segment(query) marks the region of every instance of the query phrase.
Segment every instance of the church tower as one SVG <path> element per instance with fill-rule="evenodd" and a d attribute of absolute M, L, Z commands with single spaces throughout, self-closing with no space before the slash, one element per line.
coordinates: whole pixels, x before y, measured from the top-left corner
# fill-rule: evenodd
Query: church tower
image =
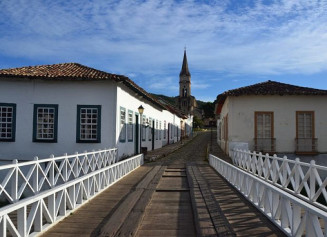
<path fill-rule="evenodd" d="M 191 75 L 189 71 L 186 53 L 186 49 L 185 48 L 182 66 L 179 77 L 180 78 L 179 83 L 179 94 L 178 101 L 179 109 L 186 114 L 192 114 L 195 104 L 194 104 L 195 99 L 191 94 Z"/>

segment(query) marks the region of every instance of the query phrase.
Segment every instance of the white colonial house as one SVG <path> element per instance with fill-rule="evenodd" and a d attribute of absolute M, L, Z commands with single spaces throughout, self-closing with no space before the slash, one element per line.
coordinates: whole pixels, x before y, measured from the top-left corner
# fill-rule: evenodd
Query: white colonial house
<path fill-rule="evenodd" d="M 227 91 L 217 96 L 216 105 L 218 142 L 222 149 L 227 153 L 236 146 L 238 147 L 266 153 L 290 153 L 314 155 L 320 153 L 327 153 L 327 90 L 322 90 L 297 86 L 271 81 L 260 83 Z"/>
<path fill-rule="evenodd" d="M 31 160 L 34 156 L 47 157 L 51 154 L 58 155 L 117 147 L 119 157 L 126 157 L 140 152 L 140 146 L 149 150 L 159 148 L 167 144 L 179 141 L 182 136 L 190 135 L 192 122 L 188 117 L 168 107 L 153 97 L 127 77 L 101 71 L 75 63 L 58 64 L 26 67 L 0 70 L 0 160 Z M 142 105 L 144 109 L 144 114 L 140 115 L 137 109 Z"/>

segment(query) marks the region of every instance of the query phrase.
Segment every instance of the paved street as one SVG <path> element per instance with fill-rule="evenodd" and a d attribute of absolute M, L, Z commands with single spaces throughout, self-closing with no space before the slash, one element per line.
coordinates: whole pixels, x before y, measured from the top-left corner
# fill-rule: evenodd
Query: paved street
<path fill-rule="evenodd" d="M 43 236 L 132 236 L 244 236 L 283 236 L 283 233 L 249 203 L 232 187 L 208 165 L 206 159 L 207 146 L 210 142 L 211 136 L 209 132 L 199 134 L 192 140 L 182 147 L 177 146 L 174 152 L 153 162 L 148 163 L 138 169 L 109 188 L 47 232 Z M 215 144 L 215 136 L 213 136 L 213 154 L 221 156 L 223 155 Z M 156 152 L 164 152 L 158 150 L 148 154 L 154 156 Z M 225 161 L 229 159 L 224 156 Z M 162 149 L 172 149 L 168 147 Z"/>

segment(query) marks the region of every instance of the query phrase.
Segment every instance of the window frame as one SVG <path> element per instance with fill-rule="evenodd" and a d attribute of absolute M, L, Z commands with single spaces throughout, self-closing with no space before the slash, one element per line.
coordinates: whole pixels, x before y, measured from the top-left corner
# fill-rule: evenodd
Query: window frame
<path fill-rule="evenodd" d="M 254 120 L 255 124 L 254 129 L 255 134 L 254 134 L 255 139 L 259 138 L 257 136 L 257 128 L 258 130 L 257 126 L 258 126 L 257 121 L 258 123 L 257 119 L 257 116 L 260 114 L 270 114 L 271 116 L 271 127 L 270 125 L 271 132 L 271 136 L 268 138 L 274 138 L 274 112 L 272 111 L 255 111 L 255 122 Z"/>
<path fill-rule="evenodd" d="M 159 140 L 162 140 L 162 123 L 163 122 L 159 121 Z"/>
<path fill-rule="evenodd" d="M 101 143 L 101 105 L 77 105 L 77 111 L 76 136 L 76 143 Z M 98 111 L 97 122 L 97 130 L 96 128 L 97 134 L 97 139 L 95 140 L 82 140 L 80 136 L 81 134 L 80 125 L 81 127 L 81 109 L 85 109 L 83 108 L 89 108 L 94 109 L 95 107 Z"/>
<path fill-rule="evenodd" d="M 134 126 L 133 120 L 134 112 L 132 110 L 128 110 L 127 117 L 127 121 L 126 126 L 127 124 L 126 131 L 127 129 L 126 134 L 127 132 L 126 137 L 128 142 L 133 142 L 133 138 L 134 132 L 133 133 L 134 128 L 133 124 Z M 129 131 L 131 129 L 131 139 L 129 139 L 129 134 L 130 136 Z M 132 120 L 130 124 L 129 117 L 130 119 L 129 115 L 131 114 L 131 118 Z M 131 125 L 131 128 L 130 127 Z"/>
<path fill-rule="evenodd" d="M 312 117 L 311 118 L 312 122 L 311 120 L 312 137 L 311 137 L 312 139 L 315 138 L 315 115 L 314 111 L 296 111 L 296 137 L 297 139 L 301 138 L 299 136 L 299 114 L 311 114 Z"/>
<path fill-rule="evenodd" d="M 152 129 L 153 123 L 152 125 L 153 121 L 153 120 L 150 116 L 149 119 L 149 123 L 148 130 L 149 128 L 148 135 L 148 141 L 152 141 Z"/>
<path fill-rule="evenodd" d="M 155 140 L 158 141 L 159 139 L 159 133 L 158 122 L 159 124 L 158 120 L 155 120 Z"/>
<path fill-rule="evenodd" d="M 166 140 L 166 120 L 164 120 L 164 125 L 163 136 L 163 140 Z"/>
<path fill-rule="evenodd" d="M 144 115 L 142 115 L 142 138 L 141 139 L 142 141 L 146 141 L 146 131 L 147 133 L 146 126 L 146 116 Z M 143 138 L 144 136 L 144 140 Z"/>
<path fill-rule="evenodd" d="M 59 105 L 57 104 L 34 104 L 33 119 L 33 142 L 46 143 L 57 143 L 58 131 L 58 109 Z M 38 120 L 37 122 L 38 113 L 37 109 L 42 107 L 45 108 L 53 108 L 55 112 L 54 118 L 53 137 L 52 139 L 45 139 L 37 138 L 37 133 L 38 127 L 37 129 Z"/>
<path fill-rule="evenodd" d="M 127 136 L 126 121 L 126 109 L 124 107 L 120 107 L 119 114 L 119 142 L 121 143 L 125 143 L 126 141 Z M 124 118 L 124 122 L 122 125 L 121 113 L 123 110 L 125 114 Z M 124 133 L 124 138 L 121 137 L 122 133 Z"/>
<path fill-rule="evenodd" d="M 12 121 L 11 134 L 11 138 L 1 138 L 0 136 L 0 142 L 15 142 L 16 134 L 16 104 L 14 103 L 0 103 L 0 107 L 12 107 Z"/>

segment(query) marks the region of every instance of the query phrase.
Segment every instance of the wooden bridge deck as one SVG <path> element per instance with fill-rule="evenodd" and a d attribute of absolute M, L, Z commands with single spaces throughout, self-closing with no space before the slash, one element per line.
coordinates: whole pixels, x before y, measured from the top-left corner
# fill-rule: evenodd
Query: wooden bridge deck
<path fill-rule="evenodd" d="M 43 236 L 158 236 L 284 236 L 284 234 L 246 200 L 204 161 L 206 148 L 211 135 L 205 132 L 194 139 L 182 148 L 167 156 L 155 162 L 148 163 L 133 172 L 106 190 L 52 228 L 45 232 Z"/>

